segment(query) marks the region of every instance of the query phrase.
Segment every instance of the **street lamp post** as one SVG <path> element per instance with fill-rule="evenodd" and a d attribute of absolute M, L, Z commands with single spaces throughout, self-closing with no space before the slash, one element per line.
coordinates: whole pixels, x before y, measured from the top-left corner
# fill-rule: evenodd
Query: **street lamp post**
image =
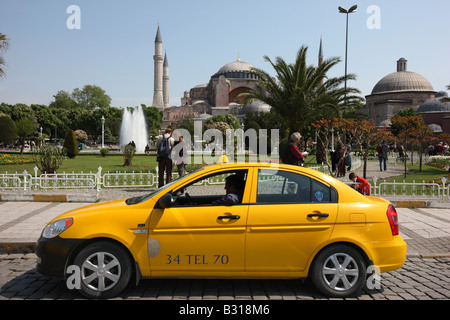
<path fill-rule="evenodd" d="M 102 125 L 102 148 L 104 148 L 104 127 L 105 119 L 103 115 L 101 119 Z"/>
<path fill-rule="evenodd" d="M 338 8 L 339 12 L 342 13 L 346 14 L 346 39 L 345 58 L 345 95 L 344 100 L 345 106 L 347 102 L 346 100 L 347 80 L 347 61 L 348 41 L 348 14 L 351 13 L 356 12 L 357 6 L 358 5 L 354 5 L 347 10 L 340 6 Z"/>
<path fill-rule="evenodd" d="M 54 136 L 55 143 L 55 147 L 57 144 L 57 99 L 56 101 L 57 96 L 55 95 L 52 96 L 55 98 L 55 138 Z"/>

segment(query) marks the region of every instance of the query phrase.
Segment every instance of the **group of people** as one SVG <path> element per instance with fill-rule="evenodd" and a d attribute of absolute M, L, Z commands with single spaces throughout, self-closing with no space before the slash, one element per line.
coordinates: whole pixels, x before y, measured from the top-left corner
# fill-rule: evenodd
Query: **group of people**
<path fill-rule="evenodd" d="M 302 137 L 300 133 L 296 132 L 290 135 L 289 140 L 280 153 L 282 163 L 302 166 L 304 162 L 304 158 L 308 155 L 308 152 L 300 152 L 299 145 Z M 350 150 L 350 146 L 345 146 L 341 143 L 338 148 L 332 153 L 332 169 L 333 171 L 337 170 L 337 176 L 345 176 L 345 169 L 350 170 L 351 165 Z M 360 177 L 353 172 L 350 172 L 349 179 L 354 182 L 352 186 L 354 188 L 362 194 L 366 195 L 370 195 L 370 185 L 367 180 L 362 177 Z M 380 169 L 381 167 L 382 160 L 380 160 Z M 383 165 L 386 171 L 386 164 Z M 386 160 L 387 158 L 387 151 L 386 153 Z"/>
<path fill-rule="evenodd" d="M 351 158 L 350 154 L 351 148 L 350 146 L 346 146 L 341 143 L 340 143 L 337 149 L 332 152 L 331 154 L 332 168 L 333 172 L 336 172 L 336 176 L 339 177 L 344 177 L 346 172 L 346 169 L 349 170 L 351 169 Z"/>
<path fill-rule="evenodd" d="M 428 155 L 432 156 L 436 155 L 447 156 L 449 155 L 449 147 L 447 143 L 440 142 L 434 146 L 430 143 L 427 148 L 427 151 Z"/>
<path fill-rule="evenodd" d="M 164 134 L 159 137 L 156 144 L 157 150 L 157 157 L 159 174 L 158 185 L 160 187 L 164 185 L 164 174 L 166 178 L 165 183 L 172 182 L 172 168 L 174 163 L 177 167 L 180 178 L 186 174 L 186 164 L 188 163 L 186 145 L 182 136 L 173 137 L 171 128 L 167 128 Z M 298 131 L 291 134 L 288 142 L 280 152 L 282 163 L 302 166 L 305 158 L 309 152 L 302 152 L 299 147 L 302 136 Z M 337 170 L 337 176 L 345 176 L 346 167 L 350 170 L 351 162 L 349 152 L 349 148 L 341 144 L 336 151 L 332 153 L 332 160 L 333 170 Z M 353 187 L 361 193 L 366 195 L 370 194 L 370 186 L 367 180 L 358 176 L 353 172 L 349 174 L 349 179 L 354 182 Z M 385 171 L 387 168 L 387 163 L 389 147 L 385 141 L 377 146 L 377 152 L 379 159 L 380 171 Z M 175 145 L 180 143 L 183 144 L 177 148 L 178 154 L 172 159 L 173 156 L 172 151 Z M 235 184 L 230 179 L 229 188 L 233 189 Z M 227 196 L 235 199 L 231 196 Z"/>

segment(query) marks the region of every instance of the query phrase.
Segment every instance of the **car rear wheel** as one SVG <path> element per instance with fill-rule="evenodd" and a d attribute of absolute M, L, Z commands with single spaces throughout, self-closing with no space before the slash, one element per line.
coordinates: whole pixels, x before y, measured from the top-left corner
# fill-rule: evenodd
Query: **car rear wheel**
<path fill-rule="evenodd" d="M 85 296 L 89 298 L 102 299 L 109 298 L 117 295 L 126 287 L 130 280 L 132 271 L 132 265 L 127 253 L 119 246 L 109 242 L 102 241 L 91 244 L 86 247 L 79 253 L 75 259 L 74 264 L 80 268 L 81 284 L 80 292 Z"/>
<path fill-rule="evenodd" d="M 346 245 L 336 245 L 324 249 L 317 257 L 312 269 L 311 279 L 315 286 L 324 294 L 331 297 L 346 297 L 352 295 L 363 288 L 366 274 L 366 265 L 364 260 L 360 253 L 355 249 Z"/>

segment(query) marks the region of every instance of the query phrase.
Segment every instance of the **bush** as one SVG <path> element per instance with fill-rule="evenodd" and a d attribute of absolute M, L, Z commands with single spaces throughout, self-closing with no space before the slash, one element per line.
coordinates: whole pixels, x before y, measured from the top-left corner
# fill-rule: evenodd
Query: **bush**
<path fill-rule="evenodd" d="M 88 138 L 88 136 L 86 132 L 80 129 L 74 131 L 76 138 L 79 143 L 85 143 L 85 142 Z"/>
<path fill-rule="evenodd" d="M 106 157 L 106 154 L 110 151 L 106 148 L 102 148 L 101 150 L 100 148 L 100 152 L 103 157 Z"/>
<path fill-rule="evenodd" d="M 0 142 L 4 142 L 6 146 L 7 145 L 15 141 L 16 135 L 16 128 L 14 122 L 11 118 L 10 116 L 6 115 L 0 113 Z"/>
<path fill-rule="evenodd" d="M 123 165 L 124 166 L 132 166 L 132 158 L 133 158 L 136 151 L 136 148 L 130 143 L 127 145 L 126 145 L 123 152 L 125 161 Z"/>
<path fill-rule="evenodd" d="M 37 167 L 39 168 L 42 173 L 56 173 L 58 168 L 62 165 L 63 161 L 66 157 L 66 153 L 65 149 L 50 145 L 45 145 L 40 148 L 37 155 L 38 159 Z"/>
<path fill-rule="evenodd" d="M 71 129 L 69 129 L 66 135 L 63 147 L 66 149 L 67 155 L 69 158 L 73 158 L 78 154 L 78 150 L 77 141 L 74 131 Z"/>

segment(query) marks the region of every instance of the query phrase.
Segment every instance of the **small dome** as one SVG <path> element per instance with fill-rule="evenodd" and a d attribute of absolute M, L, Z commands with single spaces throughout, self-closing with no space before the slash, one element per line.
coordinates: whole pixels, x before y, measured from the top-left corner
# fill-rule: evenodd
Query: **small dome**
<path fill-rule="evenodd" d="M 446 92 L 438 92 L 440 93 L 436 94 L 435 98 L 430 99 L 421 104 L 417 110 L 417 113 L 440 112 L 450 112 L 450 102 L 444 102 L 440 100 L 448 95 L 447 94 Z"/>
<path fill-rule="evenodd" d="M 254 101 L 248 104 L 243 108 L 241 109 L 240 114 L 245 114 L 248 112 L 258 113 L 265 112 L 269 112 L 271 108 L 271 106 L 261 101 L 257 100 Z"/>
<path fill-rule="evenodd" d="M 382 93 L 396 91 L 434 91 L 432 86 L 426 78 L 417 73 L 413 72 L 407 71 L 407 60 L 401 57 L 397 62 L 397 72 L 391 73 L 381 79 L 374 87 L 372 91 L 372 94 Z"/>
<path fill-rule="evenodd" d="M 442 131 L 442 129 L 440 125 L 436 124 L 431 124 L 427 126 L 432 130 L 433 133 L 441 133 Z"/>
<path fill-rule="evenodd" d="M 433 88 L 426 78 L 417 73 L 406 71 L 400 71 L 389 74 L 380 80 L 375 86 L 372 91 L 372 94 L 382 93 L 386 92 L 397 91 L 434 91 Z"/>

